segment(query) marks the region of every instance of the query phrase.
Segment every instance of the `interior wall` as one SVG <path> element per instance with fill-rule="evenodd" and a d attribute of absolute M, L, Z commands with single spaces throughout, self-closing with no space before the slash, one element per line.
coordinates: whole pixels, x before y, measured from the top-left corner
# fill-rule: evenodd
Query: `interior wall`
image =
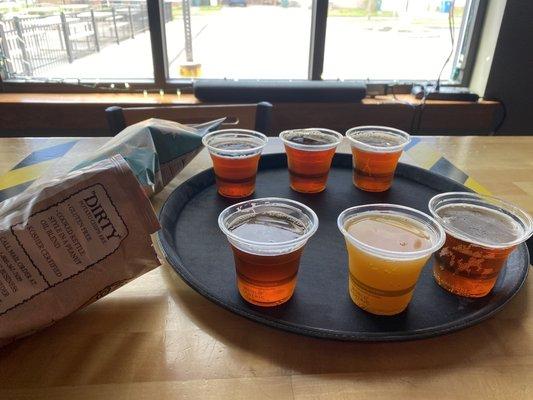
<path fill-rule="evenodd" d="M 533 121 L 531 113 L 531 93 L 533 86 L 533 0 L 511 0 L 506 3 L 505 10 L 488 78 L 484 98 L 489 99 L 497 99 L 504 103 L 506 110 L 506 118 L 497 134 L 533 134 Z"/>
<path fill-rule="evenodd" d="M 470 89 L 481 96 L 484 96 L 493 61 L 493 58 L 496 47 L 507 0 L 493 0 L 488 3 L 484 18 L 483 25 L 481 31 L 481 39 L 479 43 L 470 84 Z"/>

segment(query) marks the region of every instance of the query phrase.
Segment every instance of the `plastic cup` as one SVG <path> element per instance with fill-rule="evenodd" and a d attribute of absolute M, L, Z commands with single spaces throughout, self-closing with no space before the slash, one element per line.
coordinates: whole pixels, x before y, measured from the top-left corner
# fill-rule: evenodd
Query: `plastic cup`
<path fill-rule="evenodd" d="M 202 140 L 203 144 L 207 147 L 213 162 L 213 166 L 219 194 L 226 197 L 235 198 L 241 198 L 249 196 L 255 191 L 255 184 L 259 160 L 263 149 L 267 142 L 267 137 L 262 133 L 250 130 L 238 129 L 226 129 L 212 132 L 204 136 Z"/>
<path fill-rule="evenodd" d="M 349 293 L 353 302 L 361 308 L 371 313 L 379 315 L 394 315 L 400 313 L 408 306 L 421 271 L 431 254 L 437 250 L 444 243 L 445 233 L 438 223 L 428 215 L 411 208 L 392 204 L 370 204 L 348 208 L 340 214 L 337 221 L 338 227 L 345 238 L 349 260 Z M 391 249 L 391 243 L 397 243 L 400 248 L 403 242 L 390 228 L 373 228 L 373 239 L 368 235 L 355 235 L 351 229 L 353 223 L 364 221 L 374 221 L 385 220 L 420 233 L 424 238 L 418 250 L 406 248 L 407 251 Z"/>
<path fill-rule="evenodd" d="M 338 145 L 342 140 L 343 136 L 339 133 L 328 129 L 320 128 L 308 128 L 302 129 L 288 130 L 281 132 L 279 136 L 284 143 L 287 156 L 290 181 L 290 187 L 297 192 L 306 193 L 317 193 L 322 191 L 326 188 L 326 184 L 332 160 Z"/>
<path fill-rule="evenodd" d="M 483 297 L 491 291 L 511 252 L 521 243 L 527 240 L 533 234 L 533 220 L 529 214 L 512 204 L 495 197 L 465 192 L 450 192 L 437 195 L 429 201 L 430 212 L 443 227 L 446 233 L 445 245 L 436 254 L 433 272 L 436 282 L 445 289 L 455 294 L 466 297 Z"/>
<path fill-rule="evenodd" d="M 374 192 L 380 192 L 388 190 L 391 187 L 398 161 L 404 148 L 410 141 L 410 135 L 403 131 L 392 128 L 380 126 L 360 126 L 349 129 L 346 133 L 346 137 L 350 140 L 353 157 L 353 182 L 355 186 L 365 191 Z"/>
<path fill-rule="evenodd" d="M 238 290 L 245 300 L 253 304 L 266 307 L 279 305 L 289 300 L 295 289 L 301 254 L 307 241 L 318 229 L 318 218 L 310 208 L 298 202 L 280 198 L 262 198 L 250 200 L 233 205 L 222 211 L 218 219 L 219 227 L 227 237 L 234 255 Z"/>

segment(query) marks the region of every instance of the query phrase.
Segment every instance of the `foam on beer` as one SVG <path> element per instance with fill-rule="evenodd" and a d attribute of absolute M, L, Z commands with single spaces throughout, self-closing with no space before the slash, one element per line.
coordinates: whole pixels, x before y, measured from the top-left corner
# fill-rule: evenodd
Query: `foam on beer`
<path fill-rule="evenodd" d="M 443 222 L 446 230 L 452 233 L 457 233 L 477 242 L 486 243 L 503 244 L 515 241 L 524 235 L 524 229 L 513 218 L 497 210 L 471 204 L 462 203 L 446 205 L 436 211 Z"/>
<path fill-rule="evenodd" d="M 305 129 L 298 129 L 287 132 L 284 137 L 287 141 L 297 144 L 304 145 L 320 145 L 337 143 L 339 140 L 336 136 L 323 132 L 319 130 Z"/>
<path fill-rule="evenodd" d="M 243 138 L 221 137 L 220 138 L 214 137 L 209 143 L 210 146 L 212 146 L 217 156 L 230 157 L 248 157 L 256 154 L 249 154 L 245 152 L 245 154 L 240 153 L 236 154 L 230 153 L 233 151 L 252 150 L 257 148 L 260 144 L 253 138 Z"/>
<path fill-rule="evenodd" d="M 263 211 L 265 212 L 251 213 L 239 216 L 232 221 L 228 228 L 232 233 L 245 240 L 266 243 L 280 243 L 297 239 L 306 233 L 306 227 L 304 223 L 298 219 L 285 213 L 278 211 Z"/>
<path fill-rule="evenodd" d="M 405 143 L 405 139 L 398 135 L 383 131 L 361 131 L 354 135 L 353 138 L 358 141 L 365 144 L 372 146 L 383 148 L 394 147 Z"/>
<path fill-rule="evenodd" d="M 429 249 L 432 245 L 431 237 L 426 227 L 413 219 L 409 219 L 399 215 L 390 215 L 368 213 L 351 218 L 345 222 L 345 229 L 352 237 L 365 244 L 381 250 L 400 252 L 411 252 Z"/>

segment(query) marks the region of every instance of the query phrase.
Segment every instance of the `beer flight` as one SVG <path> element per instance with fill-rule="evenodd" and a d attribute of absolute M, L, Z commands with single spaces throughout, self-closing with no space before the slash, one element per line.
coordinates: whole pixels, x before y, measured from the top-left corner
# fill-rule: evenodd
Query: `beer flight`
<path fill-rule="evenodd" d="M 439 286 L 456 295 L 473 298 L 486 296 L 492 289 L 510 253 L 533 233 L 533 219 L 526 212 L 507 202 L 490 196 L 464 192 L 449 192 L 433 196 L 428 205 L 431 216 L 409 207 L 390 204 L 368 204 L 351 207 L 340 213 L 337 220 L 338 228 L 344 237 L 348 254 L 348 291 L 353 302 L 365 311 L 379 315 L 395 315 L 405 310 L 409 303 L 421 271 L 431 255 L 436 254 L 432 273 Z M 234 254 L 238 291 L 245 300 L 255 305 L 267 307 L 283 304 L 290 299 L 295 289 L 300 259 L 307 241 L 317 230 L 319 221 L 314 211 L 302 203 L 282 198 L 260 198 L 237 203 L 222 211 L 218 219 L 219 227 L 228 239 Z M 227 129 L 209 133 L 202 139 L 212 158 L 219 195 L 231 198 L 244 198 L 253 194 L 260 156 L 267 141 L 266 135 L 250 130 Z M 365 126 L 350 129 L 345 133 L 351 144 L 353 160 L 353 183 L 358 189 L 371 192 L 382 192 L 391 188 L 398 160 L 411 137 L 405 132 L 387 127 Z M 334 154 L 343 137 L 340 133 L 328 129 L 310 128 L 284 131 L 279 136 L 284 143 L 288 164 L 290 187 L 300 193 L 318 193 L 326 188 L 328 175 Z"/>

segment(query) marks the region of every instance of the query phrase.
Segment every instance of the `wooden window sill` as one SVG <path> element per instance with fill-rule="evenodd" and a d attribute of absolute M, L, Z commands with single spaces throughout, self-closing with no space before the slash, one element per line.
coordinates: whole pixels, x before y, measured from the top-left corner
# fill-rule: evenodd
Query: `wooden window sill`
<path fill-rule="evenodd" d="M 162 95 L 156 94 L 148 94 L 145 96 L 141 93 L 83 93 L 79 94 L 73 93 L 0 93 L 0 104 L 29 103 L 49 103 L 104 104 L 145 104 L 149 105 L 158 104 L 164 105 L 175 104 L 196 104 L 201 102 L 192 94 L 166 94 Z M 414 96 L 406 94 L 399 94 L 395 98 L 391 95 L 363 99 L 361 103 L 365 105 L 380 105 L 385 104 L 389 105 L 394 104 L 405 105 L 409 103 L 413 105 L 419 105 L 421 101 L 414 98 Z M 482 100 L 476 103 L 460 101 L 446 101 L 428 100 L 425 105 L 437 105 L 441 106 L 448 105 L 462 105 L 466 106 L 477 105 L 497 106 L 499 104 L 494 101 Z"/>
<path fill-rule="evenodd" d="M 158 94 L 148 94 L 145 96 L 141 93 L 131 94 L 127 93 L 33 93 L 0 93 L 0 104 L 40 103 L 58 103 L 67 104 L 71 103 L 80 104 L 104 104 L 108 105 L 119 104 L 138 104 L 140 105 L 147 104 L 151 105 L 156 104 L 194 104 L 200 102 L 191 94 L 183 94 L 178 96 L 177 94 L 166 94 L 162 96 Z"/>

